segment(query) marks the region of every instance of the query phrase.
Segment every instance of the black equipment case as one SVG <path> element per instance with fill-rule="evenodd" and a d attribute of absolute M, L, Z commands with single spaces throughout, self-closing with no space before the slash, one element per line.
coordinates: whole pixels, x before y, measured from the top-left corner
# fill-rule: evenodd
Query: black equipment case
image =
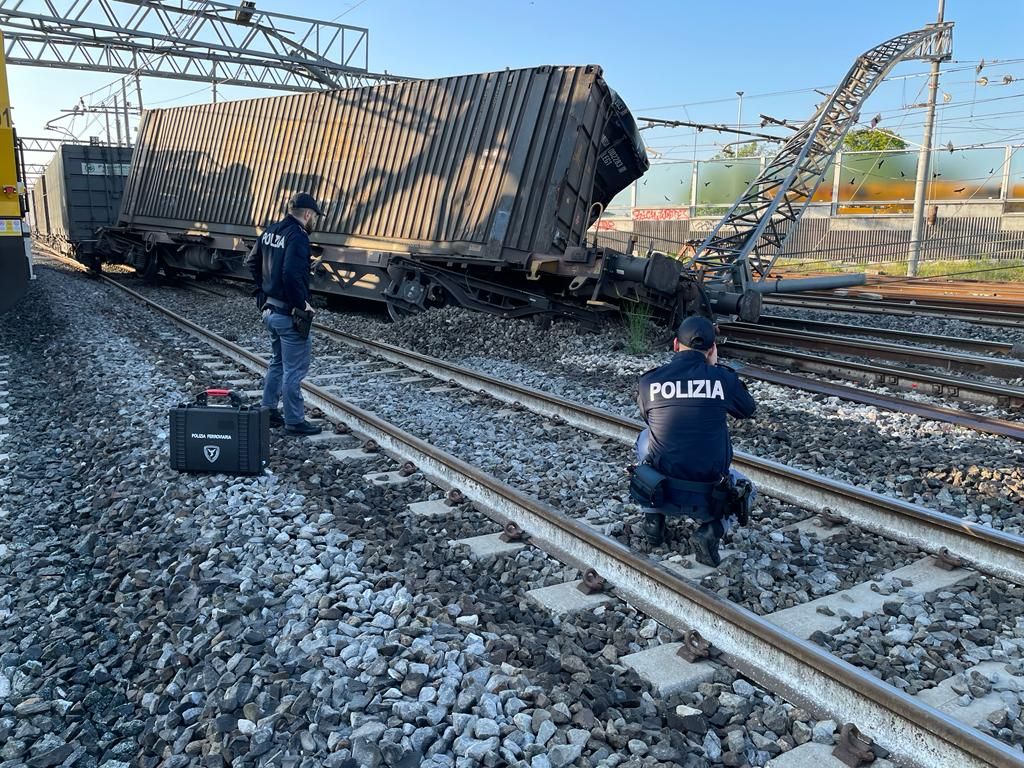
<path fill-rule="evenodd" d="M 172 469 L 184 472 L 219 472 L 231 474 L 259 474 L 268 464 L 270 410 L 259 406 L 242 404 L 241 397 L 235 392 L 225 389 L 209 389 L 198 395 L 193 403 L 184 403 L 170 409 L 170 462 Z M 208 404 L 212 397 L 227 400 L 221 405 Z"/>

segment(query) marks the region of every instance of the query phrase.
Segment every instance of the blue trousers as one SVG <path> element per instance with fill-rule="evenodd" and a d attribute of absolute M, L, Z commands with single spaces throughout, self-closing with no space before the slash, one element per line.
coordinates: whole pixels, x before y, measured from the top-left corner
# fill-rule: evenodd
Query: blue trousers
<path fill-rule="evenodd" d="M 304 422 L 304 406 L 300 383 L 309 371 L 312 342 L 311 338 L 303 339 L 293 326 L 291 316 L 271 311 L 264 319 L 264 323 L 271 335 L 273 355 L 265 380 L 262 402 L 263 407 L 276 408 L 283 399 L 283 417 L 286 425 L 296 425 Z"/>
<path fill-rule="evenodd" d="M 675 499 L 651 511 L 658 512 L 668 515 L 685 515 L 703 523 L 709 522 L 714 519 L 706 505 L 699 498 L 697 494 L 688 494 L 693 498 L 681 499 Z M 638 462 L 644 462 L 650 450 L 650 431 L 645 428 L 639 435 L 635 444 L 635 449 Z M 734 483 L 740 479 L 750 481 L 746 476 L 731 467 L 729 473 Z M 757 491 L 751 482 L 751 503 L 757 498 Z M 724 523 L 727 532 L 731 526 L 732 517 Z"/>

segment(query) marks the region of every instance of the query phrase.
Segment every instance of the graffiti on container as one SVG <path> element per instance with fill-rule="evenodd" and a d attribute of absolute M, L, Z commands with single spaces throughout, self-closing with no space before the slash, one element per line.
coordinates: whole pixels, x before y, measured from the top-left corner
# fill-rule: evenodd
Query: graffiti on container
<path fill-rule="evenodd" d="M 636 221 L 670 221 L 685 220 L 689 219 L 689 208 L 685 207 L 676 207 L 672 208 L 634 208 L 632 212 L 632 218 Z"/>
<path fill-rule="evenodd" d="M 128 176 L 130 164 L 126 163 L 107 163 L 81 162 L 82 171 L 82 175 L 99 175 L 104 176 L 113 175 Z"/>

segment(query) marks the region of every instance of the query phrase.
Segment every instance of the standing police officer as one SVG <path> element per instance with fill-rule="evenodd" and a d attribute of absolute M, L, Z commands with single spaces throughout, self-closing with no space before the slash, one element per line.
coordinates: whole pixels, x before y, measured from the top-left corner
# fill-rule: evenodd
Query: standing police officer
<path fill-rule="evenodd" d="M 290 201 L 289 214 L 285 219 L 267 228 L 250 253 L 246 261 L 255 282 L 257 302 L 272 340 L 273 358 L 266 374 L 262 405 L 271 409 L 271 426 L 285 426 L 286 433 L 299 435 L 319 434 L 323 428 L 305 421 L 301 382 L 309 370 L 311 354 L 310 326 L 314 309 L 309 305 L 311 253 L 309 236 L 316 218 L 323 214 L 311 194 L 303 192 L 295 195 Z M 276 406 L 283 400 L 283 419 Z"/>
<path fill-rule="evenodd" d="M 646 513 L 644 529 L 653 545 L 660 545 L 665 539 L 665 514 L 689 516 L 701 523 L 691 540 L 698 561 L 715 567 L 721 562 L 717 545 L 734 521 L 732 515 L 744 492 L 753 500 L 753 488 L 749 481 L 730 467 L 733 455 L 726 417 L 751 418 L 757 405 L 733 369 L 718 365 L 715 329 L 711 322 L 703 317 L 694 316 L 682 321 L 673 344 L 675 354 L 668 364 L 643 374 L 640 380 L 638 401 L 643 418 L 648 425 L 637 441 L 638 460 L 649 464 L 667 478 L 663 485 L 664 503 Z M 740 513 L 741 522 L 745 520 L 744 507 Z"/>

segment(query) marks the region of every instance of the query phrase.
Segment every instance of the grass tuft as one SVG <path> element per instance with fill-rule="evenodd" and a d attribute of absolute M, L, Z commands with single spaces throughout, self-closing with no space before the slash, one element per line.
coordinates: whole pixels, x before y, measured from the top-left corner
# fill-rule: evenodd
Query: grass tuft
<path fill-rule="evenodd" d="M 650 323 L 653 313 L 651 305 L 642 301 L 628 303 L 623 309 L 623 320 L 626 333 L 626 341 L 627 351 L 631 354 L 636 355 L 647 354 L 650 350 L 651 332 Z"/>

